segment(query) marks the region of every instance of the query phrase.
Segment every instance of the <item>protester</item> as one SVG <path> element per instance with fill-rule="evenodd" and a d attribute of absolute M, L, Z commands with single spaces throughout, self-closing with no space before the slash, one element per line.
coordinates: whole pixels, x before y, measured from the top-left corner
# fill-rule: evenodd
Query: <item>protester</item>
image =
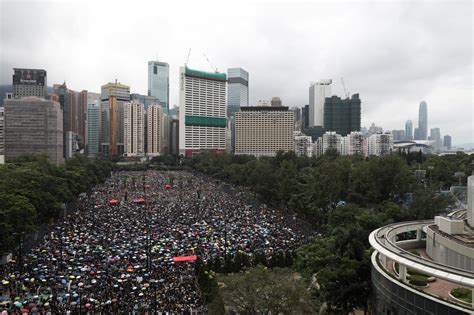
<path fill-rule="evenodd" d="M 290 228 L 288 224 L 289 220 L 274 210 L 249 204 L 249 193 L 211 180 L 207 177 L 181 172 L 167 172 L 147 171 L 146 173 L 134 172 L 118 172 L 113 174 L 106 183 L 95 188 L 86 196 L 80 198 L 77 211 L 58 221 L 55 229 L 48 234 L 40 244 L 22 257 L 23 266 L 19 266 L 19 257 L 1 268 L 0 301 L 0 314 L 93 314 L 161 312 L 182 313 L 193 311 L 204 312 L 203 300 L 198 287 L 192 262 L 174 262 L 172 257 L 196 255 L 204 261 L 217 256 L 232 255 L 242 252 L 252 255 L 259 251 L 270 257 L 275 252 L 292 250 L 305 241 L 304 233 Z"/>

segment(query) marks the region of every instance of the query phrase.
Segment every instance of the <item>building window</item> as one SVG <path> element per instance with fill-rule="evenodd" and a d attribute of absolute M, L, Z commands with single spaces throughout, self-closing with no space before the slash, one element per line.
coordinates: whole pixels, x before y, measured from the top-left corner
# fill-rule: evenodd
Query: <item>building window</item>
<path fill-rule="evenodd" d="M 157 67 L 155 64 L 153 67 L 153 74 L 157 74 Z"/>

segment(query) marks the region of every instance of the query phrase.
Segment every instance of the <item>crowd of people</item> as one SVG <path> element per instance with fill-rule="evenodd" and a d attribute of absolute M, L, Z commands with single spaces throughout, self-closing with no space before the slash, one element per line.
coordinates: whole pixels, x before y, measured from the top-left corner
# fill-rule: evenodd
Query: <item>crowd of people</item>
<path fill-rule="evenodd" d="M 27 253 L 16 254 L 13 260 L 0 267 L 0 314 L 110 314 L 123 313 L 136 314 L 169 313 L 173 314 L 200 313 L 205 311 L 204 301 L 198 287 L 193 262 L 195 256 L 204 261 L 217 256 L 232 255 L 240 251 L 251 255 L 257 252 L 262 252 L 269 256 L 279 251 L 291 251 L 305 241 L 304 233 L 287 224 L 288 218 L 275 210 L 249 203 L 247 192 L 212 180 L 206 177 L 185 172 L 161 172 L 149 170 L 145 172 L 116 172 L 103 184 L 96 187 L 89 193 L 80 197 L 76 211 L 59 220 L 54 228 L 39 245 Z M 174 258 L 183 256 L 192 257 L 180 263 Z"/>

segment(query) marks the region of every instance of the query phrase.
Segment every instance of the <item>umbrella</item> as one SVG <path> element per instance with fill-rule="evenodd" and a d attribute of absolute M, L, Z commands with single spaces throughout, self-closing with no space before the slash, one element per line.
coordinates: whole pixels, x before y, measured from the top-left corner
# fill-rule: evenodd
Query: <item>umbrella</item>
<path fill-rule="evenodd" d="M 15 307 L 20 308 L 22 305 L 22 303 L 18 301 L 17 300 L 14 304 Z"/>

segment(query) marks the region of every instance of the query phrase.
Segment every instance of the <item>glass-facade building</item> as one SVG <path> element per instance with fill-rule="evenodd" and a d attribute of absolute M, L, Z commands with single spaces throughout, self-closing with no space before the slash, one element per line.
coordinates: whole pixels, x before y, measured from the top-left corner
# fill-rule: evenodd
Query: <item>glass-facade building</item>
<path fill-rule="evenodd" d="M 169 64 L 164 62 L 154 61 L 148 61 L 148 96 L 152 96 L 158 98 L 163 107 L 166 111 L 167 114 L 169 110 Z"/>
<path fill-rule="evenodd" d="M 231 116 L 240 109 L 241 106 L 249 106 L 249 89 L 248 85 L 249 77 L 249 73 L 245 70 L 241 68 L 229 68 L 227 72 L 228 76 L 228 88 L 227 103 L 228 107 L 227 111 L 227 115 Z"/>

